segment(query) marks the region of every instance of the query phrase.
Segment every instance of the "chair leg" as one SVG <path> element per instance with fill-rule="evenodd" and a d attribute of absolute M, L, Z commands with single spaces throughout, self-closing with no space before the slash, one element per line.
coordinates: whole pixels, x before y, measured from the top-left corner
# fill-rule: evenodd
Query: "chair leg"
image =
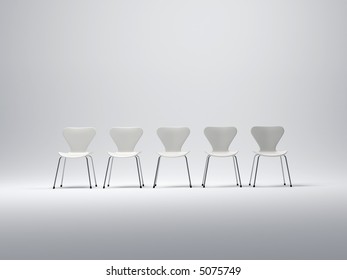
<path fill-rule="evenodd" d="M 114 157 L 112 157 L 111 162 L 110 171 L 109 169 L 109 173 L 108 186 L 107 184 L 108 188 L 110 186 L 110 182 L 112 174 L 113 165 Z"/>
<path fill-rule="evenodd" d="M 141 157 L 137 156 L 139 164 L 140 173 L 142 181 L 142 187 L 144 187 L 144 182 L 142 170 L 140 158 Z"/>
<path fill-rule="evenodd" d="M 292 187 L 292 184 L 290 175 L 288 163 L 287 158 L 284 154 L 284 156 L 286 163 L 288 175 L 290 184 L 290 187 Z"/>
<path fill-rule="evenodd" d="M 85 156 L 87 164 L 88 176 L 89 180 L 90 188 L 92 188 L 91 181 L 90 172 L 88 158 L 86 157 Z"/>
<path fill-rule="evenodd" d="M 54 190 L 55 188 L 55 186 L 58 173 L 61 159 L 63 157 L 59 157 L 59 158 L 56 171 L 54 182 L 53 187 Z"/>
<path fill-rule="evenodd" d="M 235 157 L 231 157 L 233 158 L 233 162 L 235 175 L 236 181 L 236 185 L 239 186 L 238 177 L 236 167 Z"/>
<path fill-rule="evenodd" d="M 238 161 L 236 156 L 233 158 L 235 158 L 237 173 L 238 173 L 239 183 L 240 187 L 242 187 L 242 184 L 240 174 Z"/>
<path fill-rule="evenodd" d="M 156 186 L 157 179 L 159 168 L 161 157 L 160 155 L 158 158 L 156 170 L 154 184 L 153 183 L 153 188 L 157 187 Z"/>
<path fill-rule="evenodd" d="M 258 155 L 256 166 L 254 180 L 253 187 L 255 187 L 256 180 L 258 168 L 258 165 L 260 156 Z"/>
<path fill-rule="evenodd" d="M 95 170 L 94 164 L 92 156 L 87 156 L 91 159 L 92 165 L 93 173 L 95 185 L 95 187 L 97 187 L 97 183 L 96 179 Z"/>
<path fill-rule="evenodd" d="M 110 156 L 108 159 L 108 161 L 106 171 L 104 181 L 103 188 L 105 188 L 105 186 L 107 178 L 108 171 L 109 165 L 111 158 Z"/>
<path fill-rule="evenodd" d="M 64 179 L 65 172 L 66 158 L 64 158 L 63 169 L 61 180 L 60 188 L 61 186 L 62 188 L 63 183 L 63 179 Z"/>
<path fill-rule="evenodd" d="M 184 155 L 185 158 L 187 169 L 189 181 L 189 185 L 191 189 L 192 187 L 191 180 L 189 168 L 188 163 L 187 157 L 185 156 Z"/>
<path fill-rule="evenodd" d="M 282 156 L 280 156 L 280 160 L 281 164 L 282 173 L 284 184 L 285 186 L 286 184 L 284 172 L 282 158 Z"/>
<path fill-rule="evenodd" d="M 139 183 L 140 188 L 142 188 L 142 183 L 140 173 L 138 159 L 135 155 L 135 159 L 137 167 L 137 171 L 138 175 Z"/>
<path fill-rule="evenodd" d="M 206 159 L 204 174 L 203 176 L 202 187 L 205 188 L 206 179 L 207 175 L 208 168 L 210 156 L 208 155 Z"/>
<path fill-rule="evenodd" d="M 251 182 L 254 168 L 255 158 L 259 155 L 255 155 L 253 159 L 252 167 L 250 176 L 249 185 L 250 186 L 251 186 Z"/>

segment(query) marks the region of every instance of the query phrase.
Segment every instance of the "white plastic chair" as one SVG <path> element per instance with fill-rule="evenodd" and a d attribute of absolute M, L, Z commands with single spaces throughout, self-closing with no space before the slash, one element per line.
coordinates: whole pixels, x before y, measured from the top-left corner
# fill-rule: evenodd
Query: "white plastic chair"
<path fill-rule="evenodd" d="M 64 177 L 66 161 L 67 158 L 86 158 L 88 174 L 90 188 L 92 188 L 88 158 L 89 160 L 90 158 L 92 165 L 94 177 L 95 187 L 97 187 L 94 164 L 93 159 L 90 152 L 86 151 L 89 145 L 93 139 L 96 134 L 95 128 L 89 127 L 68 127 L 63 129 L 63 135 L 68 144 L 70 148 L 70 152 L 59 152 L 60 157 L 59 158 L 56 172 L 53 187 L 55 189 L 56 182 L 61 160 L 63 157 L 64 161 L 60 187 L 62 187 Z"/>
<path fill-rule="evenodd" d="M 242 187 L 241 179 L 240 174 L 236 153 L 237 155 L 238 151 L 229 151 L 230 144 L 231 144 L 237 133 L 237 129 L 234 127 L 206 127 L 204 131 L 205 135 L 212 147 L 212 151 L 206 153 L 208 154 L 206 160 L 205 169 L 203 177 L 202 186 L 205 188 L 207 174 L 209 163 L 210 157 L 233 157 L 234 168 L 236 180 L 236 185 Z"/>
<path fill-rule="evenodd" d="M 256 151 L 253 160 L 252 167 L 249 184 L 250 186 L 252 180 L 255 161 L 256 159 L 256 165 L 254 177 L 253 187 L 255 187 L 256 180 L 258 168 L 259 159 L 261 156 L 272 157 L 280 157 L 284 185 L 286 185 L 282 157 L 284 157 L 286 164 L 288 176 L 291 188 L 292 184 L 289 170 L 288 161 L 286 155 L 287 151 L 277 151 L 276 149 L 277 145 L 282 137 L 284 133 L 284 128 L 279 126 L 267 127 L 256 126 L 251 129 L 251 133 L 259 146 L 260 149 L 257 153 Z"/>
<path fill-rule="evenodd" d="M 135 152 L 134 149 L 139 140 L 143 134 L 143 130 L 141 128 L 131 127 L 114 127 L 116 128 L 111 128 L 110 133 L 111 137 L 118 148 L 118 152 L 108 152 L 109 156 L 106 171 L 103 187 L 104 189 L 108 175 L 108 188 L 110 185 L 111 175 L 113 164 L 114 158 L 129 158 L 134 157 L 136 161 L 138 175 L 140 187 L 141 189 L 144 185 L 141 164 L 139 154 L 141 152 Z M 109 167 L 111 161 L 111 167 Z"/>
<path fill-rule="evenodd" d="M 188 137 L 190 133 L 190 129 L 186 127 L 162 127 L 157 129 L 157 133 L 159 137 L 165 148 L 165 152 L 158 152 L 159 155 L 156 170 L 154 182 L 153 187 L 154 188 L 156 187 L 157 179 L 159 168 L 161 157 L 170 158 L 184 157 L 185 158 L 188 175 L 190 189 L 192 187 L 189 168 L 188 163 L 187 156 L 186 156 L 189 152 L 185 152 L 181 150 L 183 145 Z"/>

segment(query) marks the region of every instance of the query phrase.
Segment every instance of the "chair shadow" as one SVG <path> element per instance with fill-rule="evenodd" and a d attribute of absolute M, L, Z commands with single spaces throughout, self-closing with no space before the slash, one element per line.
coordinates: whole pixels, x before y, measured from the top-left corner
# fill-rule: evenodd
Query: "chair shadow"
<path fill-rule="evenodd" d="M 209 185 L 210 184 L 205 184 L 205 189 L 208 188 L 214 189 L 215 188 L 243 188 L 244 186 L 243 184 L 242 187 L 235 185 L 217 185 L 213 184 Z M 204 188 L 201 185 L 199 186 L 202 188 Z"/>
<path fill-rule="evenodd" d="M 183 189 L 187 188 L 185 189 L 190 189 L 189 185 L 156 185 L 155 189 Z M 192 185 L 192 188 L 196 188 L 196 186 Z M 147 187 L 153 188 L 153 186 L 149 186 Z"/>
<path fill-rule="evenodd" d="M 71 187 L 71 185 L 69 186 L 65 186 L 59 187 L 61 186 L 56 186 L 55 190 L 56 189 L 90 189 L 90 186 L 73 185 Z M 92 186 L 92 188 L 97 188 L 99 187 Z"/>
<path fill-rule="evenodd" d="M 248 184 L 242 185 L 242 187 L 235 185 L 225 185 L 207 184 L 204 188 L 200 185 L 192 185 L 193 189 L 221 189 L 228 188 L 232 189 L 253 188 L 252 184 L 250 187 Z M 189 185 L 157 185 L 154 189 L 190 189 Z M 113 185 L 109 187 L 105 186 L 105 189 L 140 189 L 140 186 L 128 185 Z M 86 185 L 87 186 L 75 185 L 65 186 L 61 187 L 56 185 L 56 190 L 61 189 L 63 190 L 68 189 L 90 189 L 90 187 Z M 291 188 L 303 188 L 320 187 L 324 187 L 324 185 L 312 184 L 294 184 Z M 273 185 L 256 185 L 254 188 L 278 188 L 282 187 L 287 188 L 291 187 L 287 184 L 288 185 L 278 184 Z M 53 189 L 52 187 L 33 187 L 30 189 L 36 190 Z M 153 185 L 146 185 L 141 188 L 149 189 L 153 189 Z M 103 189 L 103 186 L 97 186 L 99 187 L 92 186 L 92 189 Z"/>
<path fill-rule="evenodd" d="M 307 187 L 319 187 L 319 185 L 307 184 L 293 184 L 292 187 L 288 184 L 285 185 L 281 184 L 276 184 L 272 185 L 255 185 L 254 189 L 255 188 L 280 188 L 278 187 L 291 188 L 300 187 L 300 188 Z M 246 187 L 253 188 L 253 185 L 249 186 L 247 183 Z"/>
<path fill-rule="evenodd" d="M 140 189 L 140 186 L 128 185 L 110 185 L 112 186 L 107 187 L 109 186 L 105 186 L 105 189 Z M 101 188 L 103 188 L 102 186 Z M 142 188 L 144 188 L 143 186 Z"/>
<path fill-rule="evenodd" d="M 56 186 L 54 190 L 53 187 L 32 187 L 29 189 L 34 190 L 53 190 L 53 191 L 57 190 L 61 189 L 59 190 L 72 189 L 90 189 L 90 187 L 86 185 L 87 186 L 74 185 L 76 186 L 65 186 L 59 187 L 61 186 Z M 99 188 L 99 185 L 98 187 L 92 186 L 93 190 L 95 188 Z"/>

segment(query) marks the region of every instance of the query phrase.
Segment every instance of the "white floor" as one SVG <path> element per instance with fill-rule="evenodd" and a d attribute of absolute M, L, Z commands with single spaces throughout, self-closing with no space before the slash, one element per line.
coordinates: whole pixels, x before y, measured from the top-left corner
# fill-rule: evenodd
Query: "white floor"
<path fill-rule="evenodd" d="M 52 190 L 49 186 L 24 184 L 19 183 L 15 186 L 3 185 L 0 189 L 0 259 L 7 259 L 347 259 L 347 225 L 346 221 L 347 205 L 346 201 L 347 190 L 342 184 L 334 183 L 313 184 L 296 182 L 293 188 L 281 185 L 264 185 L 264 178 L 255 189 L 246 184 L 243 188 L 232 186 L 213 186 L 212 182 L 203 190 L 196 181 L 194 188 L 190 189 L 183 184 L 177 187 L 170 186 L 169 181 L 159 183 L 156 189 L 151 188 L 149 183 L 143 190 L 133 186 L 113 187 L 104 190 L 100 187 L 91 190 L 87 187 L 69 186 Z"/>

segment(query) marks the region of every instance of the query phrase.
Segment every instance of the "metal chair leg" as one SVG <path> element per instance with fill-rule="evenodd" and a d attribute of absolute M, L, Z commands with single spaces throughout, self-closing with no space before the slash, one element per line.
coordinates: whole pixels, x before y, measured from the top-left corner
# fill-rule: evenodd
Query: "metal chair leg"
<path fill-rule="evenodd" d="M 161 157 L 160 155 L 158 158 L 156 170 L 154 184 L 153 183 L 153 188 L 157 187 L 156 186 L 157 179 L 159 168 Z"/>
<path fill-rule="evenodd" d="M 64 158 L 63 169 L 61 180 L 60 188 L 61 186 L 62 188 L 64 176 L 65 172 L 66 158 Z"/>
<path fill-rule="evenodd" d="M 92 188 L 90 175 L 89 164 L 87 156 L 86 158 L 85 156 L 87 164 L 88 176 L 89 180 L 90 188 Z"/>
<path fill-rule="evenodd" d="M 137 156 L 139 164 L 141 178 L 142 180 L 142 187 L 144 187 L 144 182 L 142 170 L 140 158 L 141 157 Z"/>
<path fill-rule="evenodd" d="M 284 184 L 285 186 L 286 184 L 284 172 L 282 160 L 282 156 L 280 156 L 281 167 L 282 173 Z"/>
<path fill-rule="evenodd" d="M 288 163 L 287 158 L 285 155 L 283 155 L 285 159 L 287 168 L 288 175 L 290 184 L 290 187 L 292 187 L 291 176 L 290 175 Z"/>
<path fill-rule="evenodd" d="M 109 169 L 109 173 L 108 186 L 107 184 L 108 188 L 110 186 L 110 182 L 112 174 L 113 165 L 114 157 L 112 157 L 111 162 L 110 171 Z"/>
<path fill-rule="evenodd" d="M 142 188 L 142 183 L 140 173 L 138 159 L 136 156 L 135 159 L 137 167 L 137 171 L 138 175 L 139 183 L 140 188 Z"/>
<path fill-rule="evenodd" d="M 236 168 L 235 157 L 234 156 L 232 157 L 233 161 L 234 168 L 236 183 L 236 185 L 239 186 L 239 184 L 237 172 Z"/>
<path fill-rule="evenodd" d="M 188 172 L 189 184 L 190 188 L 192 188 L 191 180 L 189 168 L 188 163 L 187 157 L 185 156 L 184 156 L 186 161 L 187 171 Z"/>
<path fill-rule="evenodd" d="M 235 158 L 237 173 L 238 173 L 239 183 L 240 187 L 242 187 L 242 184 L 240 174 L 238 161 L 236 156 L 233 158 Z"/>
<path fill-rule="evenodd" d="M 255 155 L 253 159 L 252 167 L 250 176 L 249 185 L 250 186 L 251 186 L 251 182 L 254 168 L 255 158 L 259 155 Z"/>
<path fill-rule="evenodd" d="M 207 175 L 208 168 L 210 156 L 208 155 L 206 159 L 204 174 L 203 176 L 202 187 L 205 188 L 206 179 Z"/>
<path fill-rule="evenodd" d="M 55 186 L 58 173 L 61 159 L 63 157 L 59 157 L 59 158 L 56 171 L 54 182 L 53 187 L 54 190 L 55 188 Z"/>
<path fill-rule="evenodd" d="M 94 164 L 92 156 L 87 156 L 91 159 L 92 165 L 93 173 L 95 185 L 96 188 L 97 186 L 97 184 L 95 171 Z"/>
<path fill-rule="evenodd" d="M 258 168 L 258 165 L 260 156 L 258 156 L 256 165 L 255 174 L 254 180 L 253 187 L 255 187 L 256 180 Z"/>
<path fill-rule="evenodd" d="M 103 187 L 104 189 L 105 187 L 106 182 L 108 171 L 109 165 L 111 158 L 110 156 L 108 159 L 108 161 L 106 170 L 105 177 Z"/>

